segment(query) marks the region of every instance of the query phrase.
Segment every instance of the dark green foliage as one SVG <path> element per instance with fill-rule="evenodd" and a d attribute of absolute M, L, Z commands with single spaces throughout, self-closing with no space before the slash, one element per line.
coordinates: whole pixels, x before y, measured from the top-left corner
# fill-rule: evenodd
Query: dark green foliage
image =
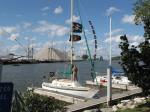
<path fill-rule="evenodd" d="M 149 44 L 150 36 L 150 0 L 138 0 L 135 5 L 134 10 L 135 18 L 135 22 L 137 25 L 142 24 L 144 28 L 145 33 L 144 34 L 145 40 L 139 44 L 139 45 L 135 47 L 136 46 L 130 46 L 129 48 L 129 43 L 127 38 L 126 35 L 120 37 L 121 41 L 119 45 L 120 49 L 122 50 L 121 55 L 121 64 L 125 72 L 131 81 L 136 85 L 142 88 L 144 94 L 150 94 L 150 58 L 150 42 Z"/>
<path fill-rule="evenodd" d="M 137 50 L 137 47 L 133 46 L 129 47 L 128 39 L 127 39 L 126 35 L 120 37 L 121 41 L 120 45 L 119 46 L 121 49 L 122 50 L 121 55 L 121 62 L 122 60 L 121 64 L 123 68 L 123 69 L 128 77 L 129 79 L 130 80 L 136 85 L 142 88 L 142 89 L 145 94 L 149 94 L 150 90 L 150 73 L 149 75 L 150 71 L 150 59 L 147 57 L 150 56 L 150 47 L 147 47 L 147 43 L 148 44 L 150 45 L 148 42 L 144 43 L 146 42 L 141 43 L 139 47 L 138 46 L 139 50 Z"/>
<path fill-rule="evenodd" d="M 88 58 L 88 55 L 84 54 L 83 56 L 82 54 L 82 59 L 85 60 L 89 59 Z"/>
<path fill-rule="evenodd" d="M 37 94 L 35 94 L 31 91 L 27 91 L 23 96 L 21 96 L 23 102 L 19 101 L 16 102 L 18 103 L 13 102 L 13 105 L 12 112 L 19 112 L 17 111 L 22 112 L 66 112 L 66 109 L 63 107 L 67 104 L 63 102 L 55 99 L 52 97 L 41 96 Z"/>
<path fill-rule="evenodd" d="M 135 19 L 134 19 L 136 24 L 139 25 L 140 24 L 144 25 L 144 32 L 145 30 L 144 36 L 145 38 L 150 39 L 150 0 L 138 0 L 135 5 L 134 10 Z"/>

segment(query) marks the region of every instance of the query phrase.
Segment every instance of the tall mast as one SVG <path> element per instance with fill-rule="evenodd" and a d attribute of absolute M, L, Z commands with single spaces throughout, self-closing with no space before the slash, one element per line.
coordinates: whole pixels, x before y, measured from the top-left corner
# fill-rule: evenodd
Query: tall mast
<path fill-rule="evenodd" d="M 71 25 L 70 32 L 71 36 L 70 34 L 71 38 L 70 36 L 71 40 L 71 66 L 73 63 L 73 0 L 71 0 Z"/>

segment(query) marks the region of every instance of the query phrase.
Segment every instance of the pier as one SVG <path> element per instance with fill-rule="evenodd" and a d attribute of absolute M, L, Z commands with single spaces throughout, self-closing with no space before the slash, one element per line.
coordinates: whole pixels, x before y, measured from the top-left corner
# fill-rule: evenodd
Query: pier
<path fill-rule="evenodd" d="M 59 92 L 47 90 L 42 88 L 34 88 L 33 91 L 36 95 L 37 94 L 44 96 L 50 97 L 54 97 L 56 99 L 70 103 L 77 104 L 75 103 L 85 102 L 91 99 L 83 97 L 82 97 L 68 94 L 64 93 L 63 94 Z"/>
<path fill-rule="evenodd" d="M 54 91 L 52 91 L 40 88 L 34 88 L 34 91 L 33 92 L 40 95 L 50 97 L 54 97 L 56 99 L 70 103 L 72 104 L 68 106 L 66 106 L 67 110 L 67 112 L 83 112 L 81 111 L 86 110 L 99 107 L 102 104 L 108 102 L 106 101 L 107 97 L 105 97 L 107 96 L 96 99 L 81 97 L 73 95 L 62 93 L 64 94 Z M 112 101 L 120 100 L 125 98 L 140 94 L 143 91 L 140 89 L 133 89 L 135 90 L 125 91 L 122 93 L 117 93 L 112 95 Z"/>
<path fill-rule="evenodd" d="M 86 101 L 88 102 L 83 102 L 67 106 L 68 109 L 67 112 L 81 112 L 81 111 L 90 109 L 95 108 L 99 106 L 104 103 L 106 103 L 106 98 L 108 97 L 102 97 L 98 99 L 93 99 Z M 139 94 L 143 91 L 140 89 L 134 89 L 136 90 L 127 91 L 122 93 L 114 94 L 112 96 L 112 101 L 118 100 L 128 97 Z"/>

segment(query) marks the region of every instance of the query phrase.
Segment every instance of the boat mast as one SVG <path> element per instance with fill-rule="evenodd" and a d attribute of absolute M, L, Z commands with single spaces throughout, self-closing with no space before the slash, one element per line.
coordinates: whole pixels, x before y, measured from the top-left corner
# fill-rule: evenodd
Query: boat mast
<path fill-rule="evenodd" d="M 73 0 L 71 0 L 71 26 L 70 31 L 71 45 L 71 66 L 73 63 Z"/>

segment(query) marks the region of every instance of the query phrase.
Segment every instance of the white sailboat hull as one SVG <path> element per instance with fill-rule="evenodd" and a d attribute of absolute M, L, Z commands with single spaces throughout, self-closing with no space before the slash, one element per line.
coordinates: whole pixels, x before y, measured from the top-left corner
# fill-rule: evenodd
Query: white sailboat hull
<path fill-rule="evenodd" d="M 98 91 L 99 90 L 94 90 L 87 87 L 84 87 L 77 84 L 78 86 L 75 85 L 73 81 L 73 83 L 71 82 L 66 82 L 56 81 L 55 79 L 55 81 L 51 83 L 43 82 L 42 84 L 42 88 L 48 90 L 54 91 L 56 92 L 68 94 L 87 98 L 92 98 Z"/>

